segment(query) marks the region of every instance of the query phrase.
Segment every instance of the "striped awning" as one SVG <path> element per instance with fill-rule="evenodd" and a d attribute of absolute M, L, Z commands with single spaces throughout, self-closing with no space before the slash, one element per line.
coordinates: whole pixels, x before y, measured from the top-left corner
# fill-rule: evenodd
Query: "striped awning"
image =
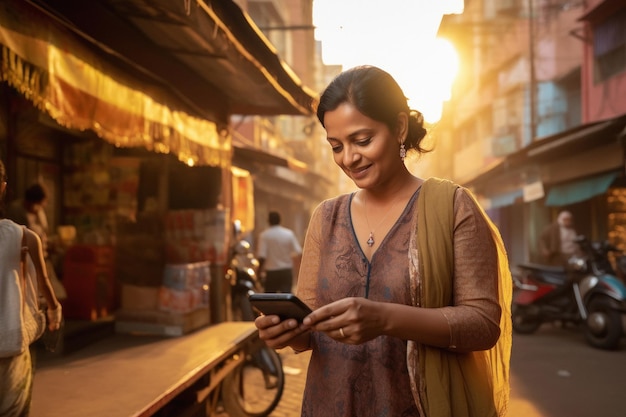
<path fill-rule="evenodd" d="M 135 78 L 102 60 L 94 50 L 88 47 L 71 33 L 35 9 L 27 7 L 21 2 L 0 2 L 0 78 L 10 84 L 62 126 L 72 129 L 93 131 L 100 137 L 118 147 L 141 147 L 161 153 L 172 153 L 188 165 L 230 166 L 231 146 L 230 137 L 220 136 L 216 124 L 211 121 L 193 116 L 181 110 L 165 92 L 147 85 L 145 81 Z"/>

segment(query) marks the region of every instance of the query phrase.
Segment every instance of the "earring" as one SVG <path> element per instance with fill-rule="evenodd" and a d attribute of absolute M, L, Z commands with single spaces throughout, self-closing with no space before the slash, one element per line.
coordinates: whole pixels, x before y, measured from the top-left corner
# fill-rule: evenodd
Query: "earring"
<path fill-rule="evenodd" d="M 404 160 L 406 156 L 406 151 L 404 143 L 402 143 L 400 147 L 400 150 L 399 155 L 402 161 L 403 160 Z"/>

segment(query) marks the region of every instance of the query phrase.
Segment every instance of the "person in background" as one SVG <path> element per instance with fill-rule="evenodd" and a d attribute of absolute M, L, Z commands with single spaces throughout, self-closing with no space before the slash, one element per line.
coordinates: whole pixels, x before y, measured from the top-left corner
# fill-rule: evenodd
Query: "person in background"
<path fill-rule="evenodd" d="M 22 243 L 22 237 L 25 232 L 27 248 L 34 265 L 39 290 L 47 302 L 47 321 L 49 330 L 54 331 L 60 328 L 62 317 L 62 310 L 61 305 L 56 297 L 46 271 L 41 240 L 36 233 L 4 217 L 0 212 L 0 279 L 12 279 L 19 274 L 21 255 L 20 250 L 12 250 L 8 248 L 19 248 Z M 0 416 L 25 417 L 29 415 L 32 390 L 34 368 L 30 349 L 26 349 L 21 353 L 14 356 L 0 358 Z M 3 203 L 7 184 L 6 179 L 6 171 L 4 163 L 0 160 L 0 176 L 3 180 L 0 184 L 0 203 Z M 0 338 L 4 336 L 0 333 Z"/>
<path fill-rule="evenodd" d="M 36 233 L 41 239 L 46 267 L 49 278 L 59 299 L 64 300 L 67 296 L 65 289 L 58 278 L 53 264 L 50 258 L 50 250 L 52 249 L 49 245 L 49 227 L 45 210 L 48 200 L 46 189 L 39 183 L 35 183 L 25 190 L 23 199 L 19 199 L 12 202 L 7 208 L 7 218 L 12 220 L 18 224 L 24 225 Z"/>
<path fill-rule="evenodd" d="M 48 223 L 45 208 L 48 200 L 45 188 L 40 183 L 35 183 L 27 188 L 24 193 L 23 199 L 19 199 L 12 202 L 7 208 L 7 218 L 8 218 L 19 224 L 25 225 L 38 234 L 42 242 L 44 253 L 47 253 L 48 237 Z"/>
<path fill-rule="evenodd" d="M 505 416 L 509 397 L 509 364 L 512 339 L 510 309 L 512 282 L 501 235 L 468 190 L 449 181 L 435 178 L 426 180 L 412 175 L 404 161 L 408 152 L 426 152 L 422 142 L 426 134 L 421 113 L 410 109 L 403 91 L 390 74 L 374 66 L 360 66 L 339 74 L 322 93 L 316 114 L 326 132 L 335 162 L 360 190 L 324 201 L 313 212 L 306 234 L 296 294 L 314 310 L 300 323 L 293 319 L 281 320 L 278 315 L 259 316 L 255 321 L 261 339 L 272 348 L 290 347 L 296 351 L 312 350 L 302 404 L 302 417 L 349 416 L 361 417 L 378 416 L 430 417 L 451 416 L 486 417 Z"/>
<path fill-rule="evenodd" d="M 542 233 L 539 240 L 541 256 L 544 262 L 549 265 L 567 267 L 568 261 L 572 256 L 580 253 L 579 245 L 574 241 L 578 235 L 574 227 L 574 219 L 571 212 L 563 210 L 558 215 L 556 220 L 545 228 Z"/>
<path fill-rule="evenodd" d="M 271 211 L 268 216 L 269 228 L 263 231 L 259 237 L 258 250 L 257 257 L 259 261 L 259 270 L 261 275 L 265 274 L 265 279 L 264 288 L 265 292 L 277 292 L 288 293 L 292 292 L 294 263 L 298 267 L 302 249 L 293 231 L 280 225 L 281 219 L 280 214 L 275 211 Z"/>

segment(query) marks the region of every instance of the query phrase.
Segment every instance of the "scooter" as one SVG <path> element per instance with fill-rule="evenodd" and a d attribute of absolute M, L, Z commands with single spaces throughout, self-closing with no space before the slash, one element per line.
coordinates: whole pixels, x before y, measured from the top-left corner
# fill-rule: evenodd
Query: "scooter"
<path fill-rule="evenodd" d="M 622 320 L 626 312 L 626 286 L 615 275 L 606 257 L 606 252 L 611 249 L 605 244 L 592 243 L 585 236 L 579 236 L 576 240 L 584 255 L 570 257 L 567 267 L 555 267 L 530 263 L 517 264 L 517 271 L 513 272 L 514 286 L 512 312 L 513 330 L 520 334 L 529 334 L 535 332 L 544 322 L 560 322 L 564 325 L 571 324 L 582 325 L 586 341 L 593 347 L 610 350 L 617 349 L 624 333 Z"/>
<path fill-rule="evenodd" d="M 268 347 L 260 340 L 258 344 L 249 352 L 241 365 L 225 377 L 222 388 L 222 404 L 230 417 L 266 417 L 276 408 L 282 396 L 285 382 L 285 376 L 280 356 L 275 350 Z M 225 277 L 229 283 L 231 291 L 231 319 L 237 321 L 254 321 L 257 315 L 248 299 L 248 295 L 257 292 L 262 292 L 263 288 L 257 274 L 259 263 L 252 252 L 250 243 L 241 237 L 241 224 L 236 220 L 233 225 L 235 242 L 231 249 L 229 262 Z"/>
<path fill-rule="evenodd" d="M 259 262 L 252 252 L 250 243 L 244 239 L 237 239 L 231 250 L 231 254 L 228 269 L 226 273 L 226 278 L 229 282 L 231 290 L 231 305 L 230 312 L 232 316 L 232 320 L 239 321 L 254 321 L 257 316 L 248 300 L 248 295 L 257 292 L 263 292 L 263 287 L 258 275 Z M 235 232 L 236 236 L 241 232 Z M 239 229 L 235 225 L 235 230 Z"/>

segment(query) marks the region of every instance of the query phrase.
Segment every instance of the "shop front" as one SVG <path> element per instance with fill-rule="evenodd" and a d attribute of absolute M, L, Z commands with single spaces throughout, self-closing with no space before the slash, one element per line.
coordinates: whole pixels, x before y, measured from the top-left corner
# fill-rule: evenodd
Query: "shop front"
<path fill-rule="evenodd" d="M 506 157 L 496 166 L 465 184 L 474 190 L 500 228 L 512 262 L 539 261 L 537 249 L 539 236 L 544 227 L 554 219 L 560 210 L 567 209 L 574 214 L 577 231 L 595 240 L 611 239 L 612 243 L 624 248 L 626 239 L 624 220 L 626 214 L 622 200 L 624 195 L 625 141 L 626 115 L 613 119 L 587 124 L 553 136 L 540 139 L 529 146 Z"/>
<path fill-rule="evenodd" d="M 176 335 L 225 318 L 223 268 L 227 258 L 233 202 L 232 148 L 228 116 L 233 112 L 301 114 L 309 111 L 314 99 L 280 67 L 272 49 L 258 37 L 238 8 L 214 9 L 205 5 L 193 11 L 180 10 L 169 2 L 142 9 L 140 2 L 116 2 L 112 9 L 103 10 L 102 2 L 79 2 L 70 11 L 64 1 L 9 1 L 0 3 L 1 80 L 0 148 L 9 173 L 9 199 L 19 198 L 26 187 L 36 181 L 43 182 L 49 194 L 47 213 L 55 249 L 55 265 L 68 294 L 63 306 L 67 319 L 82 321 L 111 321 L 115 312 L 115 324 L 119 330 Z M 211 30 L 217 35 L 211 48 L 223 48 L 225 55 L 207 67 L 182 59 L 164 44 L 168 39 L 196 49 L 213 39 L 204 35 Z M 179 33 L 166 33 L 163 27 L 168 19 L 181 25 Z M 123 14 L 133 5 L 135 21 Z M 104 38 L 102 24 L 109 24 L 109 34 Z M 158 18 L 150 13 L 157 9 L 164 14 Z M 112 28 L 119 28 L 118 38 L 112 37 Z M 135 56 L 129 48 L 143 47 Z"/>

